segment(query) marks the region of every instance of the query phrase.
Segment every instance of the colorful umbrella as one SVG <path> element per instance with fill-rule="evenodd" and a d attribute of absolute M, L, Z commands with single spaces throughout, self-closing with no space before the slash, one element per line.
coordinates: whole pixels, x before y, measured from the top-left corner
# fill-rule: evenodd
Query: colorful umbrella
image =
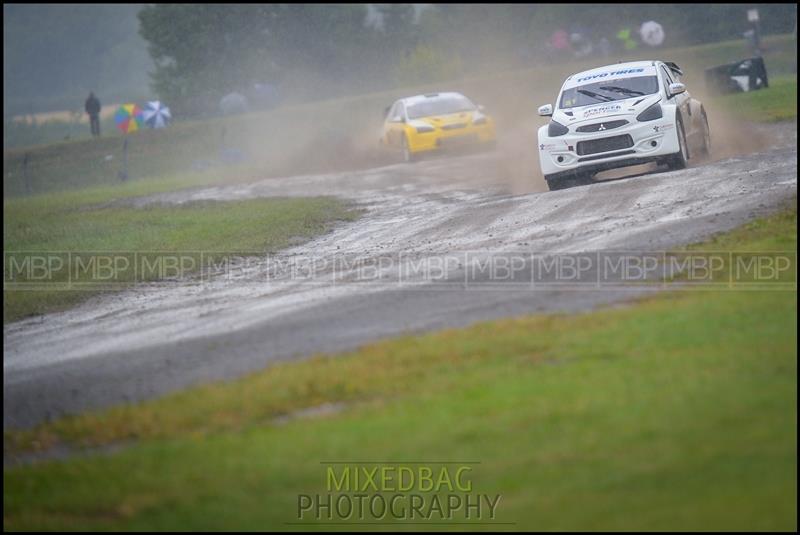
<path fill-rule="evenodd" d="M 159 101 L 149 101 L 143 111 L 143 116 L 145 124 L 151 128 L 164 128 L 171 120 L 171 114 L 169 108 Z"/>
<path fill-rule="evenodd" d="M 124 104 L 118 108 L 115 114 L 115 122 L 117 127 L 124 133 L 128 133 L 136 131 L 142 127 L 143 118 L 142 117 L 142 111 L 137 104 L 130 103 L 128 104 Z"/>
<path fill-rule="evenodd" d="M 643 23 L 640 29 L 640 34 L 643 42 L 652 47 L 660 46 L 664 41 L 665 36 L 663 28 L 660 24 L 654 21 L 648 21 Z"/>

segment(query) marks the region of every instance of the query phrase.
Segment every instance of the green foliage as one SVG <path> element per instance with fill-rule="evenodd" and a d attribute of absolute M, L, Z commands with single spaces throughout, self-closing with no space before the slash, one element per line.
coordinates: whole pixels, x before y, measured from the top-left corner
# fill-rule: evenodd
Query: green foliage
<path fill-rule="evenodd" d="M 392 59 L 396 61 L 401 58 L 409 51 L 413 49 L 419 36 L 418 26 L 414 24 L 414 10 L 412 4 L 380 4 L 377 8 L 382 17 L 382 24 L 383 34 L 382 39 L 384 48 L 396 54 Z"/>
<path fill-rule="evenodd" d="M 579 29 L 593 36 L 606 35 L 609 39 L 622 28 L 637 29 L 644 21 L 655 20 L 664 27 L 666 37 L 665 46 L 676 46 L 707 43 L 731 39 L 742 38 L 742 33 L 750 27 L 747 21 L 747 10 L 757 6 L 760 15 L 760 28 L 763 34 L 792 33 L 796 23 L 796 5 L 786 4 L 760 4 L 756 6 L 745 4 L 669 4 L 661 3 L 613 5 L 599 4 L 582 4 L 579 10 L 568 4 L 534 5 L 529 27 L 532 37 L 547 39 L 555 29 L 562 28 L 568 31 Z"/>
<path fill-rule="evenodd" d="M 278 85 L 284 98 L 295 102 L 334 97 L 350 93 L 389 89 L 398 64 L 420 44 L 431 45 L 447 56 L 458 56 L 467 74 L 503 69 L 543 57 L 547 41 L 555 28 L 583 31 L 593 39 L 614 36 L 624 26 L 634 31 L 643 20 L 656 19 L 665 27 L 667 47 L 741 38 L 748 25 L 745 4 L 651 4 L 619 6 L 600 4 L 567 5 L 541 4 L 426 4 L 415 24 L 412 4 L 379 4 L 376 9 L 384 18 L 382 29 L 365 25 L 367 6 L 343 4 L 233 4 L 21 5 L 4 5 L 4 107 L 6 115 L 80 108 L 89 90 L 94 90 L 104 103 L 142 100 L 151 95 L 148 74 L 154 91 L 180 116 L 215 113 L 221 96 L 233 90 L 242 92 L 258 81 Z M 796 25 L 796 6 L 791 4 L 759 4 L 762 34 L 791 33 Z"/>
<path fill-rule="evenodd" d="M 513 64 L 519 47 L 528 43 L 529 39 L 527 32 L 528 21 L 539 12 L 540 7 L 531 5 L 461 4 L 442 4 L 427 12 L 423 12 L 421 24 L 436 27 L 436 32 L 423 37 L 427 42 L 434 43 L 448 54 L 458 55 L 465 68 L 474 71 L 484 70 L 490 64 L 495 68 L 502 68 Z M 424 19 L 435 19 L 432 23 Z"/>
<path fill-rule="evenodd" d="M 155 89 L 163 99 L 171 103 L 176 113 L 193 115 L 215 110 L 220 97 L 232 91 L 242 91 L 257 82 L 268 82 L 281 86 L 282 80 L 298 70 L 314 73 L 317 78 L 353 77 L 360 73 L 359 61 L 374 48 L 374 40 L 366 39 L 371 31 L 363 25 L 366 14 L 366 5 L 279 4 L 245 5 L 186 4 L 157 4 L 145 6 L 139 13 L 141 35 L 149 42 L 149 50 L 157 65 L 153 79 Z"/>
<path fill-rule="evenodd" d="M 397 86 L 404 86 L 456 79 L 462 75 L 462 63 L 459 57 L 450 55 L 441 50 L 430 45 L 420 44 L 410 53 L 399 60 L 394 73 Z"/>
<path fill-rule="evenodd" d="M 559 29 L 580 33 L 594 43 L 604 36 L 616 45 L 615 35 L 622 29 L 629 29 L 634 39 L 638 40 L 638 29 L 644 21 L 657 20 L 664 28 L 666 36 L 664 48 L 715 42 L 731 39 L 743 40 L 742 33 L 749 28 L 746 12 L 750 6 L 742 4 L 653 4 L 633 5 L 583 4 L 577 10 L 573 4 L 484 5 L 438 4 L 422 12 L 419 32 L 421 41 L 436 44 L 447 52 L 460 55 L 466 67 L 476 70 L 506 68 L 520 62 L 546 58 L 547 43 L 554 31 Z M 796 19 L 796 6 L 787 4 L 758 5 L 761 20 L 760 25 L 762 35 L 793 32 Z M 624 52 L 624 46 L 620 42 L 616 52 Z"/>

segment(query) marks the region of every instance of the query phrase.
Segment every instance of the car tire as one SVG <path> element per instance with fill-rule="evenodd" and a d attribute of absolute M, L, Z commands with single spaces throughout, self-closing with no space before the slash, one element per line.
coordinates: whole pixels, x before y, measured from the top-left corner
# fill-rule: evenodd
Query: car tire
<path fill-rule="evenodd" d="M 702 110 L 703 132 L 703 144 L 701 147 L 700 152 L 703 157 L 710 157 L 711 153 L 711 141 L 710 130 L 705 110 Z"/>
<path fill-rule="evenodd" d="M 689 158 L 689 152 L 684 128 L 681 117 L 678 115 L 676 122 L 676 132 L 678 136 L 679 147 L 679 151 L 669 159 L 668 164 L 670 170 L 679 170 L 687 167 Z"/>
<path fill-rule="evenodd" d="M 594 183 L 590 174 L 586 173 L 568 177 L 554 177 L 551 175 L 545 175 L 545 180 L 550 191 L 560 190 L 565 189 L 582 186 L 589 185 Z"/>

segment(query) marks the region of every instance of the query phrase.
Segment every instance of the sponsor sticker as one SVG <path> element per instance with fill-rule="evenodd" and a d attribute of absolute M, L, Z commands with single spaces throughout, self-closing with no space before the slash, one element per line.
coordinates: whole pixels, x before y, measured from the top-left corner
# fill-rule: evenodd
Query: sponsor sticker
<path fill-rule="evenodd" d="M 540 151 L 546 151 L 550 152 L 555 151 L 561 152 L 566 151 L 573 151 L 573 146 L 563 139 L 560 143 L 548 144 L 540 144 L 539 147 Z"/>
<path fill-rule="evenodd" d="M 576 82 L 581 82 L 598 79 L 606 78 L 610 76 L 624 75 L 629 74 L 634 74 L 644 72 L 644 68 L 633 68 L 629 69 L 625 69 L 600 73 L 595 74 L 582 77 L 577 79 Z"/>
<path fill-rule="evenodd" d="M 594 116 L 612 113 L 621 112 L 622 110 L 622 105 L 618 104 L 608 104 L 610 105 L 605 105 L 588 109 L 583 112 L 583 118 L 589 118 Z"/>

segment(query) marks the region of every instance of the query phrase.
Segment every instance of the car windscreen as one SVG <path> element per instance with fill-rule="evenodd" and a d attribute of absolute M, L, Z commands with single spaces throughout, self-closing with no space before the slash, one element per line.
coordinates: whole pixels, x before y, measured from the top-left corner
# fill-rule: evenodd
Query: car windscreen
<path fill-rule="evenodd" d="M 459 97 L 432 98 L 417 102 L 406 107 L 409 119 L 414 119 L 436 115 L 442 115 L 467 111 L 471 111 L 477 108 L 467 97 Z"/>
<path fill-rule="evenodd" d="M 564 109 L 583 106 L 653 94 L 659 91 L 657 76 L 640 76 L 638 77 L 622 78 L 614 80 L 605 80 L 573 87 L 563 91 L 559 105 L 560 109 Z"/>

